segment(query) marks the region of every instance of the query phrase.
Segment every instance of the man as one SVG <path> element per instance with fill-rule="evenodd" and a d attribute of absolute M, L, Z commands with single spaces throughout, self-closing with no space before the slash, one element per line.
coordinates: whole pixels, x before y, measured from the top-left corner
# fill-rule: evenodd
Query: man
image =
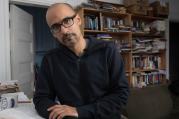
<path fill-rule="evenodd" d="M 57 39 L 60 44 L 59 48 L 53 50 L 46 54 L 43 59 L 41 69 L 40 67 L 39 77 L 36 83 L 36 89 L 34 97 L 34 101 L 35 107 L 38 113 L 42 116 L 46 118 L 53 119 L 61 119 L 65 117 L 73 117 L 81 119 L 120 119 L 120 112 L 122 107 L 126 104 L 129 90 L 122 59 L 115 46 L 114 43 L 90 38 L 85 39 L 80 31 L 81 19 L 75 11 L 69 4 L 63 3 L 58 3 L 52 5 L 47 11 L 46 18 L 48 25 L 50 28 L 54 37 Z M 60 104 L 56 102 L 59 100 Z"/>

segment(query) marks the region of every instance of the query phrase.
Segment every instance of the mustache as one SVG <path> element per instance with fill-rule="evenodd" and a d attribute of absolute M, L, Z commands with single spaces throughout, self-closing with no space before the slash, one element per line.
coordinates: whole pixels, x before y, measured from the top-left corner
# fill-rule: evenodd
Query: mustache
<path fill-rule="evenodd" d="M 65 33 L 62 38 L 63 39 L 69 39 L 73 36 L 77 36 L 76 35 L 75 33 Z"/>

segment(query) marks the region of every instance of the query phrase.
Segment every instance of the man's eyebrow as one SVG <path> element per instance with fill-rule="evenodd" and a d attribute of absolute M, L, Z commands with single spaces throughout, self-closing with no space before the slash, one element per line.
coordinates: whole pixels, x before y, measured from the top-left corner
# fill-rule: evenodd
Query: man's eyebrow
<path fill-rule="evenodd" d="M 72 18 L 74 16 L 69 16 L 64 18 L 61 20 L 63 21 L 67 19 Z"/>
<path fill-rule="evenodd" d="M 52 26 L 56 24 L 58 24 L 62 25 L 62 22 L 66 20 L 67 19 L 74 17 L 72 16 L 68 16 L 62 19 L 62 20 L 58 22 L 53 24 Z"/>
<path fill-rule="evenodd" d="M 68 16 L 62 19 L 61 22 L 62 22 L 67 19 L 73 18 L 76 14 L 75 14 L 71 16 Z"/>
<path fill-rule="evenodd" d="M 68 16 L 64 18 L 59 22 L 55 23 L 50 26 L 52 26 L 56 24 L 62 24 L 63 21 L 67 19 L 73 18 L 73 17 L 77 15 L 75 14 L 71 16 Z"/>

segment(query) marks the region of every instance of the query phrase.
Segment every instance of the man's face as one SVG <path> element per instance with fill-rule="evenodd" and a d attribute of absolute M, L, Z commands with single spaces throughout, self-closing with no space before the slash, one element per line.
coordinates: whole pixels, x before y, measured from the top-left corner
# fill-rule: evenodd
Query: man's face
<path fill-rule="evenodd" d="M 67 6 L 64 5 L 60 5 L 60 6 L 53 8 L 47 12 L 47 21 L 48 25 L 49 25 L 54 37 L 56 37 L 60 43 L 70 48 L 70 47 L 74 47 L 80 39 L 81 32 L 80 30 L 81 20 L 79 16 L 71 9 Z"/>

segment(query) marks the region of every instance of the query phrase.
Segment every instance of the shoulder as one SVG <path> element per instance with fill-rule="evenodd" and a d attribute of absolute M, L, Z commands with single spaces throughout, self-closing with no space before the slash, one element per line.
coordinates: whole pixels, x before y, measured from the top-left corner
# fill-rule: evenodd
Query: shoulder
<path fill-rule="evenodd" d="M 105 41 L 106 45 L 107 48 L 111 49 L 115 49 L 116 47 L 116 45 L 114 41 Z"/>
<path fill-rule="evenodd" d="M 114 41 L 100 40 L 97 39 L 93 37 L 91 38 L 90 39 L 90 44 L 91 42 L 92 46 L 97 47 L 95 46 L 100 46 L 100 48 L 113 49 L 117 48 L 116 47 L 116 45 Z"/>
<path fill-rule="evenodd" d="M 106 50 L 110 52 L 111 53 L 115 51 L 117 51 L 117 46 L 115 42 L 113 41 L 103 41 L 103 43 L 105 46 Z"/>

